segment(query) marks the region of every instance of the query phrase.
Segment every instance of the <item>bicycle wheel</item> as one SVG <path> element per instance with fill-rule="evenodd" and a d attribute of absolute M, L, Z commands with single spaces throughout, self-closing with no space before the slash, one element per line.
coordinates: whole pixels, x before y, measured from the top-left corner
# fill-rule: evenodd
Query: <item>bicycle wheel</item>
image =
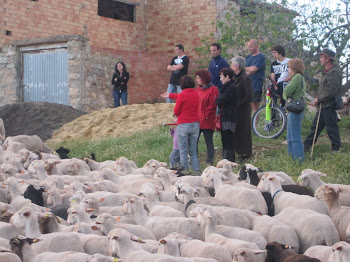
<path fill-rule="evenodd" d="M 286 127 L 287 122 L 287 118 L 285 113 L 281 109 L 280 107 L 275 106 L 271 108 L 271 120 L 266 120 L 266 106 L 263 106 L 256 111 L 253 116 L 252 125 L 254 133 L 258 136 L 264 138 L 278 138 L 284 131 Z"/>

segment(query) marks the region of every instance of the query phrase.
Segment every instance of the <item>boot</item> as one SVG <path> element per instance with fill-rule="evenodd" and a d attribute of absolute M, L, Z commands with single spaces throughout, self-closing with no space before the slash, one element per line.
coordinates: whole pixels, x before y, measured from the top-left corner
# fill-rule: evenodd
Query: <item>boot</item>
<path fill-rule="evenodd" d="M 235 162 L 235 154 L 234 150 L 224 149 L 223 152 L 223 159 L 226 159 L 232 162 Z"/>

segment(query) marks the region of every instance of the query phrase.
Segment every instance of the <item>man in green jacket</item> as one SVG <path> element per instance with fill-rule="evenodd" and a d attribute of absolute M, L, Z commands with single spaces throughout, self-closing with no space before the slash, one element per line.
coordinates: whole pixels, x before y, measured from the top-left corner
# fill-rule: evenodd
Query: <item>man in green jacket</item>
<path fill-rule="evenodd" d="M 319 122 L 316 135 L 315 144 L 317 139 L 325 126 L 327 131 L 328 136 L 332 143 L 331 147 L 333 152 L 339 151 L 341 144 L 339 129 L 337 121 L 337 113 L 335 107 L 335 97 L 340 90 L 342 82 L 342 72 L 338 66 L 334 64 L 335 54 L 332 50 L 325 48 L 320 54 L 320 63 L 325 69 L 322 77 L 317 96 L 314 101 L 319 110 L 321 110 Z M 311 132 L 306 138 L 304 142 L 304 150 L 308 150 L 312 145 L 315 134 L 317 122 L 319 111 L 318 111 L 314 119 L 313 123 L 311 127 Z"/>

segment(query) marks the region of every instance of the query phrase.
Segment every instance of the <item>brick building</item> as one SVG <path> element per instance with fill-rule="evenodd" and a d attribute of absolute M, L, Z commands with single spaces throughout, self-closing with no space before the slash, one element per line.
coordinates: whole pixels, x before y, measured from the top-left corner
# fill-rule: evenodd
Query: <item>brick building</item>
<path fill-rule="evenodd" d="M 174 46 L 179 43 L 185 45 L 185 53 L 191 58 L 190 73 L 195 69 L 195 47 L 200 46 L 202 38 L 216 32 L 216 28 L 214 22 L 228 5 L 235 5 L 237 1 L 227 0 L 74 0 L 0 0 L 0 33 L 0 105 L 22 101 L 46 101 L 67 104 L 87 112 L 108 107 L 113 104 L 111 79 L 114 72 L 115 63 L 120 60 L 125 62 L 131 75 L 129 83 L 129 103 L 141 103 L 158 99 L 160 93 L 166 91 L 170 75 L 166 68 L 173 55 Z"/>

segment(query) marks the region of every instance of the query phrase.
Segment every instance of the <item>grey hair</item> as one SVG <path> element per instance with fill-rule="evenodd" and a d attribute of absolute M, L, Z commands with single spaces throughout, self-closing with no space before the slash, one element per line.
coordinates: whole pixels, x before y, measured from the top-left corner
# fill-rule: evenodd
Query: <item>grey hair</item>
<path fill-rule="evenodd" d="M 231 59 L 231 63 L 236 63 L 234 64 L 238 65 L 239 69 L 242 71 L 244 71 L 245 70 L 246 62 L 245 58 L 240 56 L 236 56 Z"/>

